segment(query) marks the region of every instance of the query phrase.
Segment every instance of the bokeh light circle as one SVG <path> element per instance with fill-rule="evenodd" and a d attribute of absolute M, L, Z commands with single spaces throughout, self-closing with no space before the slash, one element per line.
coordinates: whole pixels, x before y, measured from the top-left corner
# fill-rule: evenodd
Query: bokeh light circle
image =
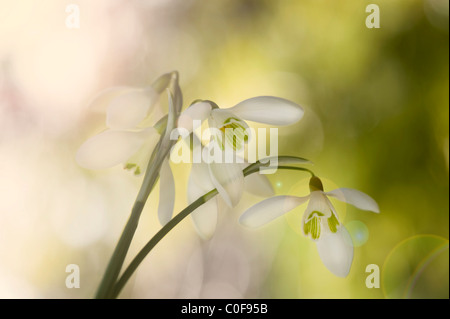
<path fill-rule="evenodd" d="M 357 220 L 353 220 L 345 224 L 345 226 L 349 233 L 352 239 L 353 245 L 355 247 L 359 247 L 365 244 L 367 241 L 369 237 L 369 231 L 367 226 L 362 222 Z"/>

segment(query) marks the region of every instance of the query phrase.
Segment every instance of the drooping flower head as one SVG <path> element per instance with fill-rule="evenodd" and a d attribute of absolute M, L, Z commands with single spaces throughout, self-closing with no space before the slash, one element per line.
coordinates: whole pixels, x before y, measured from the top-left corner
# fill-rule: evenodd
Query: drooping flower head
<path fill-rule="evenodd" d="M 341 188 L 328 192 L 324 192 L 323 186 L 321 181 L 318 177 L 314 176 L 310 179 L 310 194 L 304 197 L 290 196 L 285 195 L 272 197 L 261 202 L 251 207 L 245 212 L 241 216 L 239 221 L 242 225 L 255 228 L 263 225 L 305 203 L 309 203 L 304 213 L 300 227 L 304 235 L 310 237 L 316 244 L 321 260 L 328 269 L 337 276 L 344 277 L 349 273 L 353 258 L 353 247 L 351 238 L 348 232 L 340 221 L 337 212 L 328 197 L 332 197 L 345 202 L 351 204 L 360 209 L 379 213 L 379 209 L 378 205 L 370 196 L 357 190 L 346 188 Z"/>
<path fill-rule="evenodd" d="M 246 121 L 252 121 L 271 125 L 280 126 L 292 125 L 300 120 L 303 116 L 304 112 L 302 107 L 291 101 L 273 96 L 259 96 L 245 100 L 230 108 L 222 109 L 214 102 L 207 100 L 199 100 L 194 103 L 181 114 L 177 125 L 192 132 L 194 121 L 202 121 L 207 120 L 209 128 L 213 130 L 213 138 L 223 151 L 228 144 L 233 150 L 240 150 L 249 137 L 247 130 L 249 127 Z"/>
<path fill-rule="evenodd" d="M 266 177 L 255 173 L 245 179 L 242 170 L 249 164 L 233 162 L 225 162 L 223 151 L 227 148 L 233 151 L 240 151 L 249 138 L 247 120 L 274 125 L 290 125 L 299 121 L 303 115 L 303 109 L 298 105 L 285 99 L 269 96 L 261 96 L 245 100 L 228 109 L 221 109 L 215 102 L 204 100 L 199 100 L 195 102 L 180 115 L 178 122 L 178 127 L 183 128 L 190 132 L 194 130 L 194 120 L 200 123 L 206 120 L 212 132 L 211 141 L 204 148 L 213 148 L 215 152 L 220 153 L 218 162 L 214 161 L 193 164 L 188 186 L 188 201 L 192 202 L 207 191 L 216 188 L 224 201 L 229 207 L 235 207 L 240 200 L 245 190 L 261 196 L 271 196 L 273 191 L 271 186 Z M 216 198 L 197 210 L 191 215 L 198 232 L 203 238 L 210 238 L 216 226 L 218 206 Z"/>
<path fill-rule="evenodd" d="M 160 136 L 160 132 L 154 126 L 167 112 L 161 110 L 160 102 L 167 88 L 173 93 L 175 106 L 180 110 L 182 99 L 178 84 L 178 72 L 171 72 L 161 76 L 150 86 L 145 88 L 125 87 L 112 87 L 101 92 L 90 102 L 90 109 L 95 112 L 105 113 L 107 129 L 89 139 L 81 145 L 76 155 L 76 160 L 79 165 L 88 169 L 100 169 L 109 168 L 122 163 L 125 169 L 132 170 L 137 176 L 145 170 L 147 163 Z"/>

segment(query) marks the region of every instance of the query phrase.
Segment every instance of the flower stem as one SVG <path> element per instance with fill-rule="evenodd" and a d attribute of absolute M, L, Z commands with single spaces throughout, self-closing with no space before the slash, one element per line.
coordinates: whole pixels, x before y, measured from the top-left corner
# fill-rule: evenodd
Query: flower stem
<path fill-rule="evenodd" d="M 199 198 L 183 210 L 173 218 L 151 238 L 151 240 L 143 247 L 130 264 L 124 272 L 114 287 L 111 297 L 116 298 L 126 283 L 137 268 L 147 255 L 159 242 L 162 239 L 180 222 L 197 208 L 218 194 L 218 191 L 215 189 L 206 194 Z"/>
<path fill-rule="evenodd" d="M 156 155 L 149 163 L 142 185 L 132 209 L 131 214 L 125 226 L 121 236 L 116 246 L 99 287 L 97 293 L 96 298 L 100 299 L 107 298 L 111 298 L 110 293 L 114 284 L 118 277 L 133 237 L 137 228 L 141 213 L 148 197 L 159 177 L 159 168 L 161 167 L 163 158 Z"/>
<path fill-rule="evenodd" d="M 150 240 L 140 251 L 125 270 L 108 296 L 108 298 L 116 298 L 132 275 L 141 263 L 150 252 L 172 229 L 197 208 L 218 194 L 217 189 L 213 189 L 199 198 L 184 209 L 174 217 L 153 236 Z M 268 166 L 264 163 L 257 161 L 243 170 L 244 177 L 259 171 L 260 167 Z M 279 163 L 292 163 L 292 164 L 309 162 L 301 158 L 284 156 L 280 156 L 278 159 Z M 314 173 L 310 170 L 305 168 L 289 166 L 278 166 L 278 168 L 303 171 L 307 171 L 314 177 Z"/>
<path fill-rule="evenodd" d="M 277 169 L 294 170 L 305 171 L 311 174 L 311 177 L 314 177 L 315 175 L 312 171 L 306 168 L 299 167 L 287 166 L 278 166 Z"/>

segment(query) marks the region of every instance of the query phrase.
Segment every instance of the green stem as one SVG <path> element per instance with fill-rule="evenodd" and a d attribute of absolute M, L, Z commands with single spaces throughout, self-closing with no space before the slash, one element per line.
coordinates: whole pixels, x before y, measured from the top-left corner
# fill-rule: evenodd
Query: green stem
<path fill-rule="evenodd" d="M 143 182 L 132 209 L 131 214 L 111 257 L 97 292 L 96 299 L 111 298 L 110 293 L 118 277 L 133 237 L 137 228 L 141 213 L 148 197 L 159 177 L 159 169 L 161 166 L 164 158 L 156 155 L 153 159 L 149 161 L 149 166 L 146 171 Z"/>
<path fill-rule="evenodd" d="M 148 197 L 156 183 L 159 177 L 159 173 L 162 163 L 167 157 L 171 148 L 175 141 L 170 140 L 170 132 L 175 126 L 178 115 L 172 102 L 172 96 L 169 91 L 169 112 L 165 129 L 165 133 L 161 137 L 157 146 L 153 152 L 152 156 L 148 164 L 144 178 L 140 189 L 132 209 L 131 214 L 116 246 L 113 253 L 98 289 L 96 296 L 97 299 L 101 299 L 112 298 L 112 292 L 123 265 L 126 256 L 137 228 L 141 214 Z"/>
<path fill-rule="evenodd" d="M 311 174 L 312 177 L 316 176 L 315 175 L 312 171 L 306 168 L 299 167 L 287 166 L 280 166 L 276 169 L 292 170 L 305 171 Z"/>
<path fill-rule="evenodd" d="M 214 189 L 202 196 L 192 203 L 173 218 L 154 235 L 146 245 L 142 248 L 123 273 L 114 287 L 109 298 L 116 298 L 132 275 L 141 263 L 150 252 L 172 229 L 197 208 L 218 194 L 217 189 Z M 261 167 L 267 166 L 267 164 L 257 161 L 256 163 L 252 164 L 243 170 L 244 177 L 259 171 L 260 166 Z M 303 163 L 307 162 L 306 160 L 299 158 L 283 156 L 285 157 L 278 157 L 279 163 Z M 310 170 L 305 168 L 289 166 L 279 166 L 278 169 L 286 169 L 302 171 L 307 171 L 314 177 L 314 173 Z"/>
<path fill-rule="evenodd" d="M 111 298 L 116 298 L 126 283 L 140 264 L 152 249 L 158 244 L 160 240 L 164 238 L 172 229 L 197 208 L 218 194 L 218 191 L 215 189 L 206 194 L 199 198 L 183 210 L 173 218 L 151 238 L 151 239 L 141 250 L 136 256 L 124 272 L 114 287 Z"/>

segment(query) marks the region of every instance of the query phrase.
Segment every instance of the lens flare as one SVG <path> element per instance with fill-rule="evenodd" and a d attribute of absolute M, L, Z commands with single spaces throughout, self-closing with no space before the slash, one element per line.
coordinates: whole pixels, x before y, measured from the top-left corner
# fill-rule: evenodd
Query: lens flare
<path fill-rule="evenodd" d="M 382 286 L 384 294 L 387 298 L 404 299 L 427 298 L 448 298 L 449 294 L 448 284 L 449 282 L 449 244 L 447 239 L 434 235 L 418 235 L 406 239 L 398 244 L 390 253 L 386 259 L 382 271 Z"/>

